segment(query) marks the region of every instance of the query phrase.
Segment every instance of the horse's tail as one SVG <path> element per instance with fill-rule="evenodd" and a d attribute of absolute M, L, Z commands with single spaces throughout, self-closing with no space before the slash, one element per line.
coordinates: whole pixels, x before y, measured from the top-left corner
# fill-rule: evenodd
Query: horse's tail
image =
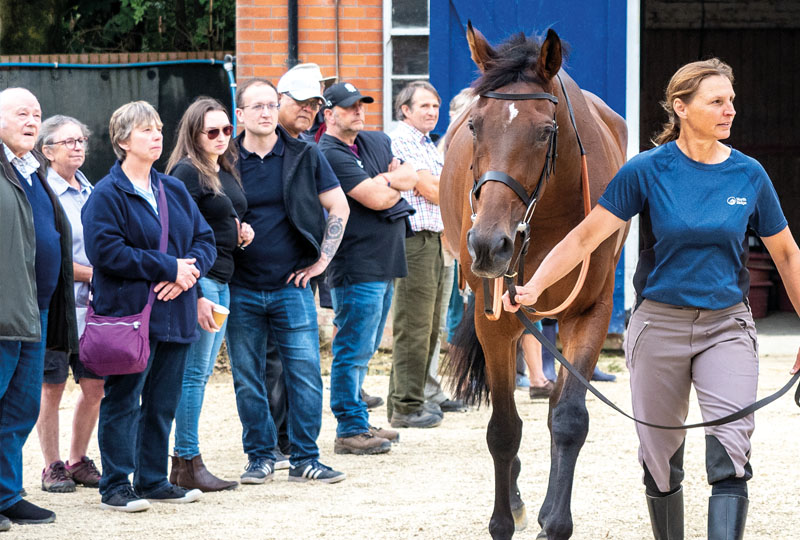
<path fill-rule="evenodd" d="M 478 339 L 475 326 L 475 301 L 473 295 L 469 302 L 463 318 L 456 330 L 447 355 L 446 371 L 450 378 L 451 391 L 456 399 L 461 399 L 469 405 L 489 404 L 489 389 L 486 379 L 486 364 L 484 352 Z"/>

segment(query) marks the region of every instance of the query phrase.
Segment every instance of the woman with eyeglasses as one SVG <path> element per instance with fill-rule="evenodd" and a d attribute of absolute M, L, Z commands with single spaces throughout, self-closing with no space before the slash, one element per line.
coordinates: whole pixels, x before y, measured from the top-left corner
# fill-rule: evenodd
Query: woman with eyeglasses
<path fill-rule="evenodd" d="M 233 274 L 233 253 L 236 248 L 243 249 L 253 240 L 254 232 L 248 224 L 240 221 L 247 208 L 247 204 L 235 162 L 236 154 L 231 144 L 232 126 L 225 108 L 218 100 L 201 96 L 185 111 L 178 128 L 177 142 L 168 162 L 167 169 L 170 175 L 183 181 L 215 235 L 217 254 L 216 262 L 205 277 L 198 281 L 202 295 L 198 300 L 198 322 L 201 339 L 192 345 L 184 372 L 182 394 L 176 414 L 175 445 L 170 482 L 185 488 L 199 489 L 205 492 L 234 489 L 239 483 L 220 479 L 206 469 L 199 450 L 198 424 L 207 382 L 212 373 L 225 332 L 227 319 L 217 326 L 211 313 L 216 304 L 227 308 L 231 305 L 228 284 Z"/>
<path fill-rule="evenodd" d="M 41 486 L 44 491 L 62 493 L 75 491 L 77 484 L 97 488 L 100 480 L 100 474 L 93 461 L 87 457 L 88 445 L 98 419 L 100 403 L 103 396 L 104 380 L 85 367 L 76 353 L 47 350 L 45 358 L 40 410 L 36 427 L 45 464 L 42 474 Z M 75 300 L 79 336 L 83 333 L 89 295 L 89 283 L 92 277 L 92 269 L 84 249 L 81 210 L 92 190 L 92 185 L 79 169 L 84 164 L 90 132 L 86 125 L 72 117 L 57 115 L 43 121 L 36 146 L 48 159 L 47 181 L 59 200 L 71 225 Z M 70 369 L 81 390 L 73 412 L 72 433 L 67 463 L 61 460 L 59 449 L 59 408 Z"/>

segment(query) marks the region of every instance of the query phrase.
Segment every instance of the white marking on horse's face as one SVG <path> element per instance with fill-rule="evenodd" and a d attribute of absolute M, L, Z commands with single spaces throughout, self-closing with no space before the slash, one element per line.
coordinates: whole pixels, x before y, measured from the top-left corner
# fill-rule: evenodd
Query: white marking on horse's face
<path fill-rule="evenodd" d="M 508 125 L 512 124 L 511 123 L 519 113 L 519 112 L 514 103 L 510 103 L 508 108 L 509 112 L 509 118 L 507 124 Z"/>

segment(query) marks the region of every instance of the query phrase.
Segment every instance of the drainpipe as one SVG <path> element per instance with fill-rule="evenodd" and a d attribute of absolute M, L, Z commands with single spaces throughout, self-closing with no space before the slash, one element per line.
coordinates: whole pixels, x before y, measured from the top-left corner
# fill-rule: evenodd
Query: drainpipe
<path fill-rule="evenodd" d="M 225 55 L 223 65 L 228 77 L 231 96 L 232 110 L 232 116 L 231 118 L 233 127 L 233 131 L 235 134 L 237 129 L 236 108 L 236 103 L 235 99 L 237 86 L 234 74 L 234 69 L 235 57 L 230 55 Z"/>
<path fill-rule="evenodd" d="M 339 72 L 340 68 L 339 54 L 340 44 L 340 15 L 339 17 L 340 9 L 340 0 L 335 0 L 335 67 L 336 83 L 340 82 L 340 76 Z"/>
<path fill-rule="evenodd" d="M 298 0 L 288 0 L 288 55 L 287 64 L 290 69 L 299 63 L 298 54 Z"/>

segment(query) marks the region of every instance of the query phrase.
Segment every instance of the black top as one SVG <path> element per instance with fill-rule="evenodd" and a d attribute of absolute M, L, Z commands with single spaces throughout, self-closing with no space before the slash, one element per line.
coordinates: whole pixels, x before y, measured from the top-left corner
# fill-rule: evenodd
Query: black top
<path fill-rule="evenodd" d="M 365 180 L 387 171 L 393 156 L 390 138 L 382 132 L 362 131 L 357 136 L 355 142 L 358 152 L 358 158 L 346 143 L 326 133 L 320 139 L 319 148 L 332 167 L 343 189 L 348 196 L 350 215 L 340 247 L 327 269 L 331 286 L 336 287 L 347 284 L 374 281 L 383 281 L 406 276 L 405 236 L 406 226 L 405 219 L 390 220 L 380 212 L 367 208 L 348 195 L 351 190 Z"/>
<path fill-rule="evenodd" d="M 229 283 L 233 275 L 234 268 L 233 253 L 238 244 L 238 231 L 235 219 L 241 220 L 247 209 L 247 202 L 242 187 L 230 173 L 221 169 L 218 173 L 223 192 L 219 194 L 201 186 L 198 171 L 188 158 L 184 158 L 168 174 L 181 180 L 198 206 L 201 213 L 213 231 L 216 243 L 217 255 L 216 261 L 206 276 L 222 283 Z"/>
<path fill-rule="evenodd" d="M 239 147 L 239 167 L 248 205 L 245 221 L 254 228 L 256 239 L 252 245 L 236 253 L 235 268 L 232 284 L 254 290 L 275 290 L 285 287 L 290 274 L 313 263 L 318 259 L 325 226 L 324 211 L 319 198 L 319 194 L 337 187 L 339 182 L 315 146 L 291 138 L 280 126 L 276 131 L 278 139 L 270 152 L 262 158 L 258 154 L 248 151 L 242 144 L 244 133 L 236 141 Z"/>

